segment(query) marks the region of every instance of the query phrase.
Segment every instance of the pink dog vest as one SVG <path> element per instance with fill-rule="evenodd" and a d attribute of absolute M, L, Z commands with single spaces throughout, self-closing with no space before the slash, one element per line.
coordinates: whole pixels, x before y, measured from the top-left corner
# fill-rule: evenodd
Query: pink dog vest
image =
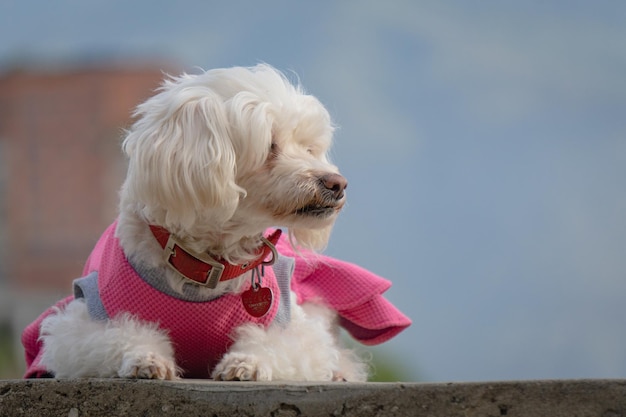
<path fill-rule="evenodd" d="M 266 315 L 260 318 L 250 316 L 243 307 L 240 295 L 227 294 L 212 300 L 182 300 L 150 284 L 163 281 L 146 279 L 150 271 L 133 267 L 124 254 L 115 235 L 116 222 L 103 233 L 90 256 L 83 271 L 85 277 L 75 281 L 75 294 L 58 302 L 55 307 L 62 308 L 76 297 L 84 297 L 92 319 L 108 319 L 126 311 L 145 321 L 159 323 L 160 327 L 167 330 L 174 347 L 177 364 L 186 378 L 208 378 L 212 369 L 232 344 L 230 336 L 235 328 L 245 323 L 253 323 L 266 327 L 273 323 L 286 323 L 289 319 L 289 284 L 298 297 L 298 304 L 310 301 L 324 303 L 338 312 L 341 324 L 358 340 L 369 345 L 381 343 L 391 338 L 410 325 L 411 321 L 380 295 L 388 289 L 391 283 L 355 265 L 320 255 L 302 256 L 293 252 L 286 238 L 282 238 L 277 245 L 281 261 L 272 268 L 266 267 L 262 285 L 271 288 L 274 295 L 274 303 Z M 50 308 L 24 330 L 22 337 L 27 365 L 26 378 L 52 376 L 40 363 L 42 344 L 39 340 L 41 321 L 55 310 Z M 295 258 L 295 269 L 291 257 Z"/>

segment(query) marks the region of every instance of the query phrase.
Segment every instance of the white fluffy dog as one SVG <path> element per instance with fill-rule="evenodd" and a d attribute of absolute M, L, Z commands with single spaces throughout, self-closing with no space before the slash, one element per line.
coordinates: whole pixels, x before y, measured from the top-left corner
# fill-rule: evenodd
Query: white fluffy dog
<path fill-rule="evenodd" d="M 120 215 L 93 250 L 82 278 L 74 282 L 74 295 L 60 302 L 26 330 L 23 337 L 29 366 L 33 363 L 54 377 L 119 377 L 173 379 L 180 376 L 232 380 L 367 380 L 367 365 L 352 352 L 337 344 L 337 313 L 314 294 L 306 296 L 310 282 L 289 282 L 293 273 L 303 276 L 320 257 L 302 255 L 325 246 L 334 222 L 345 201 L 346 180 L 326 158 L 334 131 L 328 112 L 316 98 L 306 94 L 267 64 L 249 68 L 220 69 L 168 79 L 156 95 L 137 107 L 136 120 L 122 144 L 129 159 L 128 175 L 121 191 Z M 343 268 L 352 269 L 357 279 L 366 273 L 353 265 L 330 266 L 318 286 L 328 293 Z M 352 331 L 375 344 L 379 327 L 369 331 L 353 324 Z M 263 236 L 269 227 L 288 228 L 288 239 L 279 240 L 279 231 Z M 404 328 L 410 322 L 399 314 L 391 327 Z M 341 305 L 355 309 L 356 322 L 362 314 L 352 298 Z M 389 286 L 381 278 L 372 290 L 379 294 Z M 356 284 L 346 290 L 349 297 L 368 285 Z M 362 299 L 360 304 L 379 302 Z M 301 293 L 292 291 L 299 284 Z"/>

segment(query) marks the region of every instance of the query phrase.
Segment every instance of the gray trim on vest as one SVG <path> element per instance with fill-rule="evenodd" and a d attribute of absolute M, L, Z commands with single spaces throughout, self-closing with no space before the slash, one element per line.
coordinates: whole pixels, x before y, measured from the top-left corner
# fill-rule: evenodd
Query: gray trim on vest
<path fill-rule="evenodd" d="M 280 255 L 273 265 L 273 269 L 276 277 L 278 286 L 280 290 L 280 294 L 279 307 L 274 320 L 277 324 L 284 325 L 289 324 L 291 317 L 291 287 L 290 283 L 295 267 L 295 259 L 293 258 Z"/>
<path fill-rule="evenodd" d="M 73 283 L 74 297 L 77 299 L 84 299 L 87 306 L 90 317 L 95 320 L 108 320 L 109 317 L 103 305 L 99 294 L 98 283 L 98 271 L 93 271 L 87 276 L 74 280 Z"/>
<path fill-rule="evenodd" d="M 128 261 L 138 274 L 141 279 L 155 289 L 171 297 L 185 301 L 201 303 L 210 301 L 216 298 L 212 295 L 208 295 L 204 292 L 200 291 L 201 287 L 191 283 L 184 283 L 182 287 L 182 293 L 174 290 L 169 285 L 163 274 L 163 269 L 149 267 L 142 263 L 137 261 L 133 258 L 129 258 Z"/>

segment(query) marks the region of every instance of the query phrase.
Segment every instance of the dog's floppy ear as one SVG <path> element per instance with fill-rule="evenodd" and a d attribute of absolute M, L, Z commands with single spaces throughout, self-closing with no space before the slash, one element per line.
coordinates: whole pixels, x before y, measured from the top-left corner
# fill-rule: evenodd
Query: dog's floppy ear
<path fill-rule="evenodd" d="M 161 92 L 138 107 L 136 114 L 139 118 L 125 139 L 123 149 L 130 158 L 128 176 L 122 192 L 124 197 L 132 196 L 146 216 L 158 221 L 173 231 L 191 227 L 198 220 L 220 224 L 229 219 L 237 207 L 240 195 L 245 191 L 235 184 L 236 158 L 231 141 L 227 118 L 222 100 L 209 89 L 196 85 L 180 88 L 175 82 L 165 83 Z"/>

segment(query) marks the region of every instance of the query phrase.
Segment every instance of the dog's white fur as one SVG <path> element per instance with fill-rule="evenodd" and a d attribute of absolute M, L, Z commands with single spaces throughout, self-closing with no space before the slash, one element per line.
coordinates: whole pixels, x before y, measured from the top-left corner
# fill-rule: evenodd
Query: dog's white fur
<path fill-rule="evenodd" d="M 329 114 L 320 102 L 289 82 L 285 76 L 266 64 L 254 67 L 211 70 L 197 75 L 184 75 L 166 80 L 156 95 L 139 106 L 135 115 L 137 119 L 124 140 L 123 148 L 129 158 L 128 174 L 121 191 L 120 212 L 116 234 L 127 257 L 164 270 L 170 287 L 181 292 L 184 279 L 165 267 L 162 250 L 150 232 L 148 224 L 162 225 L 193 251 L 224 258 L 232 263 L 242 263 L 253 258 L 263 232 L 270 226 L 287 227 L 291 243 L 310 249 L 319 249 L 325 246 L 337 214 L 345 203 L 345 181 L 326 157 L 332 140 L 333 128 Z M 129 315 L 118 316 L 105 323 L 92 321 L 82 300 L 74 300 L 65 308 L 46 318 L 42 324 L 43 355 L 42 363 L 58 377 L 126 377 L 172 379 L 179 375 L 170 341 L 156 324 L 141 322 Z M 291 322 L 287 327 L 272 325 L 267 329 L 248 324 L 236 329 L 234 343 L 213 371 L 213 378 L 225 380 L 367 380 L 367 367 L 353 352 L 339 347 L 335 314 L 323 306 L 310 304 L 298 306 L 292 293 Z M 249 274 L 221 283 L 215 289 L 201 288 L 215 296 L 240 291 Z"/>

